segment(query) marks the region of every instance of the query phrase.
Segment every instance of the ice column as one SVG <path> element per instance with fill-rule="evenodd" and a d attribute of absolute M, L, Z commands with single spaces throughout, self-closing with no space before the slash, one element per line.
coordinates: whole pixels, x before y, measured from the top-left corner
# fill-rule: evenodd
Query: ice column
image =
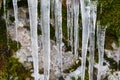
<path fill-rule="evenodd" d="M 19 24 L 18 19 L 18 9 L 17 0 L 12 0 L 13 4 L 14 11 L 15 23 L 16 36 L 16 41 L 18 41 L 18 22 Z M 17 43 L 17 47 L 18 49 L 18 45 Z"/>
<path fill-rule="evenodd" d="M 37 19 L 37 10 L 38 0 L 28 0 L 29 13 L 30 19 L 30 27 L 31 37 L 31 41 L 32 45 L 31 43 L 32 51 L 33 62 L 34 74 L 35 80 L 38 80 L 39 70 L 39 69 L 38 65 L 39 67 L 38 62 L 38 42 L 37 29 L 37 22 L 38 24 Z"/>
<path fill-rule="evenodd" d="M 49 80 L 50 66 L 50 0 L 41 0 L 41 16 L 42 28 L 43 42 L 43 47 L 44 61 L 44 80 Z"/>
<path fill-rule="evenodd" d="M 99 21 L 97 24 L 97 40 L 98 48 L 99 58 L 99 62 L 98 71 L 97 80 L 101 80 L 101 74 L 102 76 L 101 67 L 103 66 L 104 54 L 104 46 L 105 38 L 106 26 L 105 28 L 101 28 L 103 27 L 99 24 L 101 23 Z"/>
<path fill-rule="evenodd" d="M 90 11 L 90 6 L 89 5 L 90 1 L 89 0 L 85 0 L 84 2 L 84 0 L 80 0 L 81 9 L 82 23 L 82 66 L 81 70 L 82 74 L 81 76 L 81 80 L 84 80 L 85 74 L 86 58 L 87 52 L 88 43 L 89 33 L 89 19 L 90 13 L 89 15 Z"/>
<path fill-rule="evenodd" d="M 71 46 L 71 50 L 73 53 L 73 0 L 68 0 L 66 1 L 67 9 L 67 33 L 68 37 L 67 35 L 68 39 L 68 45 Z"/>
<path fill-rule="evenodd" d="M 93 80 L 93 71 L 94 63 L 94 59 L 95 45 L 95 28 L 96 22 L 96 18 L 97 12 L 96 14 L 97 8 L 97 3 L 96 5 L 94 0 L 94 2 L 92 1 L 91 0 L 90 9 L 90 27 L 89 25 L 90 32 L 89 33 L 90 37 L 89 41 L 90 39 L 89 52 L 89 80 Z"/>
<path fill-rule="evenodd" d="M 62 0 L 55 0 L 55 31 L 56 43 L 58 51 L 58 62 L 59 60 L 58 64 L 59 63 L 58 67 L 59 67 L 58 73 L 57 74 L 59 78 L 61 76 L 63 71 L 62 70 Z"/>
<path fill-rule="evenodd" d="M 74 8 L 73 6 L 74 10 L 74 55 L 77 60 L 78 58 L 78 53 L 79 41 L 78 34 L 79 30 L 79 26 L 78 22 L 79 18 L 79 0 L 75 0 L 73 1 L 74 5 L 73 3 Z"/>

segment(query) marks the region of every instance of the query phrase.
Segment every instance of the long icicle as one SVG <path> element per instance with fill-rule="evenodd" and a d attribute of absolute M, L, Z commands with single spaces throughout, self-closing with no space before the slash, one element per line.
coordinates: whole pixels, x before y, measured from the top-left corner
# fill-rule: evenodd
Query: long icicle
<path fill-rule="evenodd" d="M 39 67 L 38 62 L 38 42 L 37 29 L 37 10 L 38 0 L 28 0 L 29 13 L 30 19 L 30 26 L 31 34 L 31 38 L 32 46 L 31 44 L 32 48 L 32 52 L 33 62 L 34 74 L 35 80 L 38 80 L 39 73 L 39 69 L 38 65 Z"/>
<path fill-rule="evenodd" d="M 68 0 L 66 1 L 67 9 L 67 33 L 68 37 L 67 35 L 68 39 L 68 44 L 71 48 L 71 52 L 73 53 L 73 0 Z"/>
<path fill-rule="evenodd" d="M 17 0 L 12 0 L 13 4 L 14 11 L 15 23 L 16 36 L 16 41 L 18 41 L 18 9 Z M 17 44 L 17 48 L 19 48 L 18 42 Z"/>
<path fill-rule="evenodd" d="M 67 9 L 67 33 L 68 37 L 67 35 L 68 39 L 68 44 L 70 44 L 70 30 L 73 25 L 73 5 L 72 0 L 68 0 L 66 1 Z"/>
<path fill-rule="evenodd" d="M 62 71 L 63 73 L 62 66 L 62 0 L 55 0 L 55 25 L 56 31 L 55 29 L 56 32 L 55 33 L 56 39 L 56 43 L 58 51 L 58 59 L 59 63 L 58 68 L 59 66 L 58 74 L 57 72 L 58 77 L 62 76 Z"/>
<path fill-rule="evenodd" d="M 103 66 L 104 54 L 104 48 L 105 36 L 106 28 L 102 28 L 102 25 L 101 27 L 100 22 L 98 22 L 97 25 L 97 40 L 98 48 L 99 58 L 98 71 L 97 80 L 101 80 L 101 74 L 102 76 L 101 67 Z"/>
<path fill-rule="evenodd" d="M 41 16 L 42 26 L 43 32 L 42 30 L 43 40 L 43 47 L 44 61 L 44 80 L 49 80 L 50 66 L 50 0 L 41 0 Z"/>
<path fill-rule="evenodd" d="M 88 45 L 89 31 L 89 15 L 90 11 L 89 13 L 90 9 L 89 5 L 90 1 L 88 0 L 85 2 L 84 0 L 80 0 L 81 9 L 82 21 L 82 66 L 81 70 L 82 74 L 81 76 L 81 80 L 84 80 L 85 76 L 85 73 L 86 61 L 87 49 Z"/>
<path fill-rule="evenodd" d="M 96 15 L 97 7 L 97 5 L 93 3 L 96 1 L 92 2 L 91 0 L 90 9 L 90 34 L 89 32 L 90 36 L 90 42 L 89 55 L 89 80 L 93 80 L 93 71 L 94 63 L 94 59 L 95 45 L 95 29 L 96 21 L 96 17 L 97 13 Z"/>
<path fill-rule="evenodd" d="M 78 23 L 79 15 L 79 0 L 74 0 L 73 4 L 74 8 L 73 6 L 74 10 L 74 53 L 75 59 L 78 59 L 78 53 L 79 41 L 78 37 L 79 27 Z"/>

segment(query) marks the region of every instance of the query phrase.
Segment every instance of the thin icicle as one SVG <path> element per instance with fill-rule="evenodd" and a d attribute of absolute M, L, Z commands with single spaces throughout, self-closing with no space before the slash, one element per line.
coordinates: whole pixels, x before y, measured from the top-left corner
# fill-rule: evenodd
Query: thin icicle
<path fill-rule="evenodd" d="M 9 46 L 9 42 L 8 29 L 8 22 L 9 14 L 7 13 L 6 6 L 6 0 L 3 0 L 3 4 L 4 8 L 3 6 L 4 10 L 4 17 L 6 25 L 6 30 L 7 42 L 7 46 Z"/>
<path fill-rule="evenodd" d="M 42 30 L 43 38 L 43 47 L 44 61 L 44 80 L 49 80 L 50 66 L 50 0 L 41 0 L 41 16 L 42 26 L 43 32 Z"/>
<path fill-rule="evenodd" d="M 16 36 L 16 41 L 18 41 L 18 9 L 17 0 L 12 0 L 13 4 L 14 11 L 15 23 Z M 19 48 L 18 45 L 19 46 L 17 42 L 17 47 L 18 48 Z"/>
<path fill-rule="evenodd" d="M 71 51 L 73 54 L 73 0 L 68 0 L 66 1 L 67 9 L 67 33 L 68 37 L 67 35 L 68 39 L 68 45 L 71 46 Z"/>
<path fill-rule="evenodd" d="M 59 70 L 56 72 L 58 72 L 57 75 L 58 77 L 62 76 L 62 71 L 63 73 L 62 66 L 62 0 L 55 0 L 55 25 L 56 31 L 55 29 L 56 33 L 55 31 L 56 41 L 56 43 L 58 51 L 58 62 L 59 60 L 58 64 L 59 62 L 58 68 L 59 66 Z"/>
<path fill-rule="evenodd" d="M 38 65 L 39 67 L 38 62 L 38 42 L 37 29 L 37 10 L 38 0 L 28 0 L 29 13 L 30 19 L 30 24 L 31 36 L 32 46 L 31 44 L 32 48 L 32 52 L 33 62 L 34 74 L 35 80 L 38 80 L 39 70 L 39 68 Z"/>
<path fill-rule="evenodd" d="M 89 0 L 83 1 L 85 0 L 80 0 L 81 5 L 81 9 L 82 21 L 82 66 L 81 73 L 82 71 L 81 80 L 84 80 L 85 76 L 85 73 L 86 61 L 87 49 L 88 45 L 89 31 L 89 20 L 90 6 L 89 5 L 90 1 Z"/>
<path fill-rule="evenodd" d="M 90 33 L 89 31 L 90 38 L 90 42 L 89 55 L 89 80 L 93 80 L 93 71 L 94 63 L 94 59 L 95 45 L 95 29 L 96 17 L 97 13 L 96 15 L 97 8 L 96 10 L 97 5 L 92 2 L 91 1 L 90 8 Z"/>
<path fill-rule="evenodd" d="M 70 30 L 72 26 L 73 28 L 73 1 L 72 0 L 68 0 L 66 1 L 67 9 L 67 31 L 68 37 L 67 35 L 68 39 L 68 44 L 70 44 Z"/>
<path fill-rule="evenodd" d="M 79 41 L 78 37 L 79 27 L 78 21 L 79 17 L 79 0 L 74 0 L 73 4 L 74 2 L 73 6 L 74 4 L 74 55 L 77 60 L 78 58 L 78 53 Z"/>
<path fill-rule="evenodd" d="M 99 60 L 99 64 L 98 71 L 97 80 L 101 80 L 101 74 L 102 76 L 101 67 L 103 66 L 104 54 L 104 48 L 105 36 L 106 28 L 102 28 L 102 25 L 101 27 L 100 22 L 98 22 L 97 25 L 97 42 L 98 46 Z"/>

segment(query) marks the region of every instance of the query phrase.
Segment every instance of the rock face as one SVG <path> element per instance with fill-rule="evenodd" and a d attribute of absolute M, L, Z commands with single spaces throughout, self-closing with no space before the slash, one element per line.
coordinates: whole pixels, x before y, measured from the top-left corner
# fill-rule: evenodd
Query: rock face
<path fill-rule="evenodd" d="M 113 74 L 109 75 L 108 80 L 120 80 L 120 71 L 116 71 L 118 72 L 114 72 Z"/>
<path fill-rule="evenodd" d="M 23 27 L 25 26 L 29 26 L 28 21 L 25 14 L 26 14 L 28 10 L 27 9 L 19 8 L 19 13 L 18 11 L 19 17 L 18 32 L 18 41 L 19 41 L 21 45 L 21 49 L 18 51 L 17 51 L 15 56 L 18 58 L 19 58 L 19 60 L 26 68 L 31 69 L 32 67 L 32 62 L 31 47 L 31 42 L 30 35 L 30 31 Z M 52 73 L 51 78 L 51 80 L 55 80 L 55 75 L 58 70 L 58 59 L 57 55 L 58 55 L 57 49 L 54 41 L 51 40 L 51 75 Z M 63 50 L 63 70 L 69 68 L 73 63 L 74 65 L 73 54 L 70 52 L 64 52 Z M 40 35 L 38 36 L 39 54 L 39 69 L 42 70 L 43 70 L 43 57 L 42 42 L 42 36 Z M 10 23 L 9 25 L 11 26 L 8 27 L 8 31 L 10 35 L 10 36 L 14 41 L 16 36 L 15 33 L 15 28 L 14 23 Z M 13 11 L 11 10 L 9 11 L 11 16 L 13 16 Z"/>
<path fill-rule="evenodd" d="M 112 43 L 112 46 L 114 50 L 105 50 L 106 53 L 108 57 L 113 59 L 117 62 L 120 62 L 120 47 L 117 47 L 115 43 Z"/>

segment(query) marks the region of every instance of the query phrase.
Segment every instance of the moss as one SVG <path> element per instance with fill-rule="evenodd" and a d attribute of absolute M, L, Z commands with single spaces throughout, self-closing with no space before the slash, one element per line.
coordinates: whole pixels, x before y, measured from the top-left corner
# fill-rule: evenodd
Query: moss
<path fill-rule="evenodd" d="M 14 80 L 15 79 L 20 80 L 24 80 L 28 77 L 30 77 L 30 73 L 31 75 L 30 70 L 26 70 L 23 66 L 18 60 L 17 58 L 12 57 L 12 53 L 13 54 L 11 50 L 6 46 L 4 45 L 0 45 L 0 64 L 1 62 L 0 67 L 0 80 Z"/>
<path fill-rule="evenodd" d="M 120 26 L 119 28 L 120 24 L 120 13 L 119 8 L 120 10 L 120 4 L 119 6 L 120 1 L 116 0 L 112 1 L 114 0 L 108 0 L 110 1 L 106 0 L 99 0 L 98 5 L 98 9 L 97 14 L 98 12 L 97 16 L 98 20 L 102 21 L 101 22 L 101 25 L 108 25 L 109 24 L 108 28 L 111 28 L 111 30 L 115 30 L 116 34 L 114 34 L 118 36 L 116 37 L 120 37 Z M 102 10 L 101 8 L 102 6 Z"/>
<path fill-rule="evenodd" d="M 13 22 L 15 21 L 15 18 L 14 17 L 10 15 L 9 18 L 10 21 Z"/>
<path fill-rule="evenodd" d="M 113 50 L 113 48 L 111 44 L 114 42 L 118 47 L 119 45 L 118 46 L 119 43 L 118 38 L 116 34 L 117 34 L 116 31 L 117 30 L 114 30 L 108 27 L 106 31 L 105 44 L 105 49 Z"/>
<path fill-rule="evenodd" d="M 7 44 L 11 47 L 9 48 L 15 52 L 21 48 L 21 44 L 19 42 L 11 40 L 12 39 L 9 39 L 9 43 Z"/>
<path fill-rule="evenodd" d="M 85 72 L 85 80 L 89 80 L 88 68 Z"/>
<path fill-rule="evenodd" d="M 21 46 L 20 43 L 7 38 L 8 37 L 7 32 L 5 20 L 2 18 L 0 20 L 0 45 L 8 45 L 9 43 L 10 49 L 11 49 L 16 52 L 19 48 L 20 49 Z M 18 49 L 17 46 L 17 45 L 19 45 Z"/>
<path fill-rule="evenodd" d="M 7 34 L 6 31 L 7 33 L 6 29 L 6 25 L 4 19 L 1 18 L 0 21 L 0 44 L 4 44 L 4 46 L 7 42 Z"/>
<path fill-rule="evenodd" d="M 24 80 L 28 77 L 30 77 L 30 71 L 25 69 L 22 65 L 22 64 L 17 61 L 19 60 L 13 57 L 12 57 L 8 58 L 8 59 L 5 65 L 4 70 L 2 73 L 3 74 L 0 74 L 2 80 L 5 80 L 3 79 L 8 80 L 14 80 L 15 79 L 20 80 Z"/>
<path fill-rule="evenodd" d="M 19 60 L 13 57 L 10 57 L 9 60 L 8 64 L 7 62 L 7 67 L 5 68 L 10 69 L 8 71 L 9 75 L 12 75 L 14 77 L 18 77 L 19 80 L 26 80 L 24 79 L 30 76 L 30 71 L 25 69 L 22 64 L 17 61 Z"/>
<path fill-rule="evenodd" d="M 75 77 L 71 77 L 71 80 L 76 80 Z"/>

